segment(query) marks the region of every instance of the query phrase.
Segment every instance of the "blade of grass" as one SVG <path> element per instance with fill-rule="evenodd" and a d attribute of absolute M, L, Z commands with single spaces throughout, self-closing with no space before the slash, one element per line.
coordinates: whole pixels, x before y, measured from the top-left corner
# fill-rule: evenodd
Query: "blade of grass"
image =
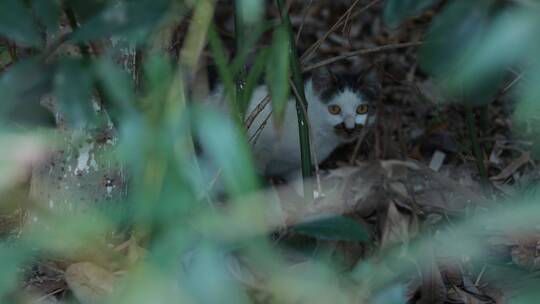
<path fill-rule="evenodd" d="M 230 65 L 230 69 L 235 76 L 236 86 L 236 101 L 241 112 L 239 115 L 245 119 L 245 113 L 249 103 L 253 89 L 248 87 L 251 85 L 249 81 L 258 81 L 262 73 L 260 60 L 266 61 L 266 52 L 263 48 L 256 57 L 254 63 L 248 61 L 254 50 L 256 43 L 265 32 L 272 28 L 272 23 L 261 21 L 262 4 L 259 0 L 255 1 L 247 0 L 235 0 L 235 35 L 236 51 L 235 56 Z"/>
<path fill-rule="evenodd" d="M 183 65 L 187 65 L 191 71 L 195 71 L 195 68 L 199 60 L 200 55 L 206 43 L 206 33 L 211 24 L 214 11 L 214 1 L 208 0 L 199 0 L 196 5 L 194 10 L 193 23 L 195 26 L 190 26 L 186 41 L 181 52 L 181 61 Z"/>
<path fill-rule="evenodd" d="M 217 31 L 214 26 L 210 26 L 208 34 L 208 38 L 210 46 L 217 68 L 220 79 L 223 83 L 225 94 L 233 113 L 240 113 L 238 105 L 235 101 L 236 95 L 235 84 L 233 74 L 229 66 L 227 53 Z M 241 117 L 237 115 L 233 115 L 236 122 L 239 126 L 242 126 L 242 122 Z"/>
<path fill-rule="evenodd" d="M 308 118 L 302 110 L 302 106 L 305 108 L 307 113 L 308 106 L 305 95 L 301 68 L 295 42 L 295 37 L 290 19 L 287 12 L 284 9 L 283 0 L 277 0 L 277 3 L 280 14 L 281 20 L 289 34 L 289 43 L 290 61 L 292 73 L 292 78 L 298 94 L 299 98 L 296 105 L 298 118 L 299 132 L 301 152 L 302 172 L 304 183 L 304 198 L 308 200 L 313 200 L 313 191 L 311 183 L 308 181 L 312 174 L 312 165 L 309 133 L 308 122 L 307 123 Z"/>
<path fill-rule="evenodd" d="M 267 64 L 267 70 L 266 75 L 268 87 L 270 93 L 272 106 L 274 126 L 279 130 L 281 130 L 285 112 L 289 98 L 290 90 L 289 79 L 290 63 L 289 40 L 289 34 L 286 28 L 282 25 L 274 29 L 272 45 L 270 49 L 271 54 L 270 59 Z"/>
<path fill-rule="evenodd" d="M 244 112 L 243 110 L 246 99 L 246 78 L 247 70 L 244 62 L 242 62 L 238 72 L 235 76 L 236 94 L 236 101 L 235 99 L 236 107 L 236 116 L 240 116 L 240 120 L 244 121 L 243 120 Z M 235 1 L 234 19 L 235 23 L 235 35 L 236 51 L 239 57 L 246 52 L 246 48 L 244 44 L 247 35 L 246 24 L 243 19 L 243 15 L 240 10 L 243 9 L 239 6 L 242 4 Z"/>
<path fill-rule="evenodd" d="M 466 105 L 466 122 L 469 133 L 470 138 L 474 155 L 476 160 L 477 166 L 480 174 L 481 184 L 485 195 L 489 194 L 489 186 L 490 184 L 486 168 L 485 169 L 483 152 L 478 139 L 473 109 L 472 105 L 468 102 Z"/>
<path fill-rule="evenodd" d="M 255 62 L 248 74 L 247 74 L 245 86 L 244 91 L 245 89 L 245 95 L 247 98 L 242 105 L 244 110 L 244 118 L 246 113 L 245 109 L 247 109 L 248 103 L 251 98 L 251 96 L 263 74 L 265 70 L 265 65 L 268 59 L 269 55 L 269 50 L 264 49 L 256 56 Z"/>

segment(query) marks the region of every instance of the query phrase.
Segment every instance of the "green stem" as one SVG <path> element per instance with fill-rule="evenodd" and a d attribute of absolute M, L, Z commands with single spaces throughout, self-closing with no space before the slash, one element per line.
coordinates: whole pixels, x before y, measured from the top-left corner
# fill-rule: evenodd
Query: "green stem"
<path fill-rule="evenodd" d="M 246 83 L 246 68 L 244 63 L 237 72 L 235 77 L 236 89 L 236 95 L 235 100 L 236 104 L 236 108 L 240 112 L 235 114 L 240 117 L 240 121 L 243 121 L 245 112 L 244 110 L 246 107 L 246 89 L 245 91 Z M 235 34 L 236 52 L 238 57 L 245 52 L 245 46 L 246 32 L 246 25 L 242 17 L 239 6 L 238 1 L 235 1 Z"/>
<path fill-rule="evenodd" d="M 477 134 L 477 130 L 474 115 L 473 108 L 470 104 L 466 104 L 466 121 L 473 150 L 473 153 L 476 159 L 477 165 L 480 175 L 482 187 L 486 195 L 489 191 L 489 181 L 487 171 L 484 162 L 484 157 L 483 153 Z"/>
<path fill-rule="evenodd" d="M 299 58 L 298 55 L 295 42 L 295 37 L 289 15 L 284 11 L 283 0 L 277 0 L 277 3 L 282 23 L 284 24 L 289 34 L 289 49 L 291 61 L 292 79 L 298 93 L 297 103 L 296 104 L 298 120 L 301 151 L 302 174 L 304 181 L 304 197 L 309 200 L 313 200 L 313 187 L 309 180 L 309 179 L 313 174 L 313 169 L 311 157 L 309 131 L 307 114 L 308 104 L 305 96 L 304 85 Z M 302 107 L 306 110 L 304 114 Z"/>

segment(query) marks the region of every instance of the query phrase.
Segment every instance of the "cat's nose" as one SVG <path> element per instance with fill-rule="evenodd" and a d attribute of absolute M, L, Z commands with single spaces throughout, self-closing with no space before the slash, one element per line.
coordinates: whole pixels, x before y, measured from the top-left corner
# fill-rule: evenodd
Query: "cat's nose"
<path fill-rule="evenodd" d="M 344 129 L 347 134 L 351 135 L 355 130 L 355 128 L 351 128 L 345 127 Z"/>

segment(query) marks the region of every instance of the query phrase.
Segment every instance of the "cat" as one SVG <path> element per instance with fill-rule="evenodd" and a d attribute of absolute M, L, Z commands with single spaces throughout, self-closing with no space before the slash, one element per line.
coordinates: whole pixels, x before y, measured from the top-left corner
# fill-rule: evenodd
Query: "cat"
<path fill-rule="evenodd" d="M 375 121 L 375 102 L 378 96 L 379 86 L 373 75 L 335 74 L 326 69 L 322 69 L 311 76 L 305 83 L 304 89 L 308 106 L 307 110 L 311 129 L 311 139 L 315 154 L 319 162 L 323 161 L 339 146 L 357 139 L 364 128 L 372 126 Z M 278 176 L 283 177 L 299 170 L 301 161 L 298 124 L 295 100 L 291 98 L 287 104 L 281 129 L 277 129 L 271 116 L 253 144 L 253 152 L 259 172 L 268 176 Z M 255 134 L 270 112 L 272 107 L 268 106 L 257 116 L 248 132 L 248 137 L 253 139 Z M 266 86 L 260 86 L 255 91 L 247 113 L 251 113 L 262 99 L 268 94 Z"/>
<path fill-rule="evenodd" d="M 335 74 L 327 69 L 320 69 L 305 81 L 304 88 L 308 106 L 307 110 L 311 132 L 312 147 L 319 163 L 323 161 L 340 145 L 354 141 L 359 137 L 364 128 L 372 126 L 375 121 L 375 103 L 379 93 L 379 85 L 373 73 L 347 74 Z M 277 129 L 269 103 L 256 117 L 247 132 L 247 136 L 252 142 L 252 150 L 258 171 L 261 175 L 286 178 L 299 175 L 301 159 L 296 103 L 295 99 L 291 96 L 287 103 L 281 127 Z M 223 112 L 229 112 L 225 99 L 222 85 L 218 86 L 208 97 L 204 103 L 218 108 Z M 269 93 L 266 85 L 261 85 L 255 89 L 246 113 L 252 113 Z"/>

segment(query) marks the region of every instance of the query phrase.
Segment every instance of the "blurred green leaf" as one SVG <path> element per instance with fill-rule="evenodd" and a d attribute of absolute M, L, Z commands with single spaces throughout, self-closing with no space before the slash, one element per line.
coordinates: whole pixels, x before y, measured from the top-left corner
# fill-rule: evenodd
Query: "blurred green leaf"
<path fill-rule="evenodd" d="M 507 71 L 508 67 L 522 62 L 527 63 L 532 54 L 536 54 L 540 48 L 540 41 L 536 38 L 540 36 L 540 22 L 538 18 L 538 13 L 520 9 L 506 11 L 502 14 L 497 15 L 483 36 L 482 40 L 466 59 L 465 64 L 459 69 L 454 77 L 458 79 L 466 89 L 480 88 L 485 87 L 489 84 L 496 88 L 502 77 Z"/>
<path fill-rule="evenodd" d="M 110 60 L 111 59 L 103 58 L 94 64 L 94 71 L 97 79 L 106 97 L 106 100 L 110 102 L 108 106 L 108 111 L 111 116 L 115 117 L 121 114 L 127 114 L 133 110 L 132 104 L 133 105 L 136 97 L 135 97 L 133 85 L 128 73 Z"/>
<path fill-rule="evenodd" d="M 2 101 L 1 105 L 4 109 L 15 103 L 20 102 L 28 101 L 28 98 L 33 97 L 32 99 L 38 98 L 39 93 L 43 92 L 50 83 L 50 70 L 42 63 L 40 59 L 36 57 L 31 57 L 12 66 L 4 73 L 0 74 L 0 96 L 2 97 Z"/>
<path fill-rule="evenodd" d="M 320 218 L 291 227 L 291 231 L 301 234 L 324 240 L 359 241 L 364 241 L 368 240 L 368 235 L 363 226 L 354 220 L 350 218 L 342 216 L 329 216 Z"/>
<path fill-rule="evenodd" d="M 419 51 L 420 63 L 427 72 L 439 79 L 448 91 L 475 105 L 479 105 L 489 101 L 497 90 L 502 77 L 502 73 L 492 73 L 483 78 L 476 76 L 475 78 L 481 80 L 473 85 L 467 83 L 461 72 L 466 66 L 475 64 L 471 60 L 482 44 L 483 40 L 493 21 L 495 7 L 493 2 L 488 0 L 471 1 L 457 0 L 449 4 L 435 21 L 432 27 L 427 34 L 426 43 Z"/>
<path fill-rule="evenodd" d="M 236 104 L 235 99 L 235 90 L 234 72 L 230 69 L 228 55 L 226 50 L 214 26 L 209 27 L 208 37 L 209 43 L 218 72 L 221 81 L 224 87 L 226 97 L 236 118 L 241 118 L 241 111 L 240 106 Z M 238 123 L 242 123 L 239 120 Z"/>
<path fill-rule="evenodd" d="M 407 292 L 405 286 L 401 285 L 396 285 L 391 287 L 377 293 L 372 299 L 372 303 L 377 304 L 395 304 L 406 303 L 407 300 L 405 296 Z"/>
<path fill-rule="evenodd" d="M 145 263 L 129 270 L 116 287 L 112 296 L 103 303 L 108 304 L 128 303 L 133 304 L 164 303 L 192 303 L 193 299 L 187 295 L 184 288 L 179 288 L 175 283 L 178 279 L 178 275 L 169 273 L 173 271 L 165 272 L 154 263 Z"/>
<path fill-rule="evenodd" d="M 261 0 L 236 0 L 236 4 L 235 6 L 237 10 L 236 14 L 238 14 L 244 23 L 248 24 L 259 23 L 262 19 L 262 15 L 264 11 L 264 2 Z"/>
<path fill-rule="evenodd" d="M 254 91 L 259 84 L 262 74 L 264 73 L 269 53 L 267 49 L 265 49 L 260 51 L 255 60 L 255 62 L 251 68 L 246 78 L 245 90 L 244 93 L 244 103 L 241 106 L 244 113 L 248 107 L 251 100 L 252 95 Z"/>
<path fill-rule="evenodd" d="M 0 77 L 0 107 L 0 115 L 13 122 L 20 122 L 34 124 L 48 121 L 52 116 L 45 108 L 40 105 L 41 98 L 51 90 L 52 85 L 51 76 L 51 68 L 43 63 L 39 58 L 33 57 L 18 63 L 12 66 L 4 73 Z"/>
<path fill-rule="evenodd" d="M 32 0 L 32 7 L 34 13 L 42 24 L 46 27 L 48 32 L 55 32 L 59 27 L 59 23 L 61 11 L 61 6 L 59 0 Z"/>
<path fill-rule="evenodd" d="M 280 26 L 275 30 L 272 45 L 270 59 L 268 62 L 267 71 L 267 79 L 272 103 L 273 117 L 277 125 L 280 126 L 283 120 L 287 103 L 289 99 L 289 69 L 290 65 L 289 38 L 289 34 L 285 26 Z"/>
<path fill-rule="evenodd" d="M 153 120 L 157 119 L 161 122 L 165 116 L 173 114 L 170 112 L 165 113 L 167 106 L 167 102 L 161 102 L 168 100 L 174 76 L 173 67 L 171 63 L 170 57 L 162 53 L 153 53 L 148 55 L 143 65 L 144 79 L 141 83 L 144 98 L 141 99 L 140 102 L 145 114 Z M 175 84 L 175 89 L 179 89 L 182 84 Z M 180 118 L 176 117 L 176 121 Z"/>
<path fill-rule="evenodd" d="M 102 38 L 120 35 L 132 34 L 136 32 L 150 32 L 164 16 L 167 12 L 169 5 L 169 0 L 133 0 L 129 1 L 114 2 L 110 3 L 108 7 L 98 14 L 88 19 L 88 21 L 82 23 L 80 29 L 75 32 L 71 38 L 74 41 L 78 42 L 89 41 Z"/>
<path fill-rule="evenodd" d="M 221 114 L 209 109 L 199 109 L 195 114 L 195 129 L 203 149 L 204 153 L 208 155 L 214 165 L 222 170 L 222 175 L 223 181 L 227 190 L 231 195 L 235 196 L 253 191 L 258 188 L 258 180 L 254 168 L 254 164 L 245 138 L 236 125 L 229 119 Z"/>
<path fill-rule="evenodd" d="M 420 13 L 424 10 L 432 6 L 441 0 L 389 0 L 385 2 L 384 13 L 383 14 L 384 21 L 388 26 L 392 27 L 396 27 L 408 17 L 416 15 Z"/>
<path fill-rule="evenodd" d="M 233 304 L 250 303 L 245 290 L 241 288 L 238 281 L 233 277 L 226 266 L 230 263 L 226 253 L 216 248 L 209 246 L 192 252 L 189 257 L 182 266 L 186 269 L 182 274 L 182 279 L 181 284 L 188 287 L 196 303 L 228 303 Z"/>
<path fill-rule="evenodd" d="M 59 108 L 69 126 L 79 128 L 84 126 L 92 120 L 95 116 L 93 101 L 91 100 L 92 90 L 92 80 L 91 73 L 83 63 L 82 61 L 75 59 L 63 59 L 58 65 L 58 69 L 54 78 L 55 86 L 55 94 L 58 100 Z"/>
<path fill-rule="evenodd" d="M 540 83 L 540 64 L 537 63 L 522 73 L 527 74 L 528 79 L 524 84 L 521 91 L 516 96 L 519 101 L 513 114 L 515 123 L 516 131 L 521 132 L 528 136 L 533 143 L 533 152 L 537 158 L 540 154 L 539 143 L 537 139 L 540 134 L 540 86 L 537 84 Z"/>
<path fill-rule="evenodd" d="M 2 266 L 0 270 L 0 298 L 4 297 L 7 294 L 12 291 L 12 289 L 16 287 L 21 274 L 20 270 L 21 264 L 28 260 L 30 255 L 29 249 L 24 247 L 17 243 L 4 241 L 0 243 L 0 261 L 2 261 Z"/>
<path fill-rule="evenodd" d="M 40 35 L 35 24 L 32 16 L 21 0 L 2 0 L 0 3 L 0 34 L 14 40 L 16 42 L 35 47 L 40 47 L 43 43 L 42 37 Z"/>
<path fill-rule="evenodd" d="M 76 210 L 64 211 L 55 210 L 57 212 L 45 213 L 39 213 L 33 220 L 28 222 L 24 236 L 24 241 L 37 249 L 47 252 L 62 254 L 68 254 L 74 251 L 83 248 L 90 248 L 96 246 L 102 242 L 104 236 L 113 231 L 114 225 L 109 218 L 105 217 L 103 212 L 99 212 L 97 208 L 87 207 Z M 76 203 L 72 206 L 79 207 Z"/>
<path fill-rule="evenodd" d="M 434 22 L 427 35 L 426 42 L 419 52 L 420 58 L 420 62 L 425 70 L 435 75 L 446 75 L 455 71 L 462 67 L 463 62 L 466 57 L 479 46 L 481 39 L 485 33 L 490 21 L 489 7 L 491 1 L 481 0 L 477 1 L 457 0 L 449 4 L 449 5 Z"/>
<path fill-rule="evenodd" d="M 73 9 L 80 21 L 84 22 L 89 18 L 93 17 L 105 9 L 107 5 L 111 5 L 112 2 L 108 0 L 64 0 L 65 3 L 69 5 L 69 8 Z"/>
<path fill-rule="evenodd" d="M 143 68 L 144 72 L 144 80 L 145 78 L 144 87 L 146 94 L 157 90 L 165 91 L 169 84 L 173 76 L 174 71 L 169 57 L 163 54 L 159 53 L 155 53 L 153 54 L 149 54 L 146 60 L 145 60 Z"/>

